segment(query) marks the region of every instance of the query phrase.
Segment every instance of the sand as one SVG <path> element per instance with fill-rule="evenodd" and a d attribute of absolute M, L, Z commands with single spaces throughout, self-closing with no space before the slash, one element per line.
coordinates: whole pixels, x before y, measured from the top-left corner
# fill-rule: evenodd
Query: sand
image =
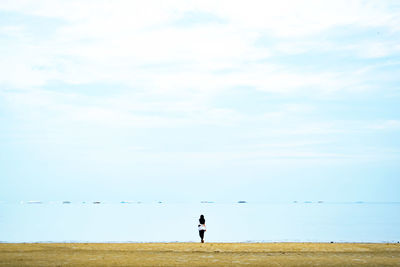
<path fill-rule="evenodd" d="M 34 243 L 16 244 L 0 243 L 0 266 L 130 266 L 237 266 L 241 265 L 254 266 L 400 266 L 400 244 L 328 243 L 207 243 L 203 244 L 197 243 L 76 243 Z"/>

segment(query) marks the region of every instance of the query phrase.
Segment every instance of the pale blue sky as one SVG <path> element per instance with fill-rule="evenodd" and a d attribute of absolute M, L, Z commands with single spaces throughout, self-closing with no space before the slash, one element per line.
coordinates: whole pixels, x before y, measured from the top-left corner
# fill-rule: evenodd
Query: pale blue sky
<path fill-rule="evenodd" d="M 0 200 L 87 200 L 196 201 L 200 200 L 233 201 L 241 199 L 260 201 L 325 200 L 330 201 L 400 201 L 400 5 L 398 1 L 161 1 L 3 1 L 0 7 Z"/>

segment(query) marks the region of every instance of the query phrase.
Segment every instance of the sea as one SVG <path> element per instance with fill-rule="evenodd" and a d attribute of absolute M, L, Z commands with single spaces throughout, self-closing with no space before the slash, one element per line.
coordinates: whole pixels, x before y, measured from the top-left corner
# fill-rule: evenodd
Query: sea
<path fill-rule="evenodd" d="M 197 203 L 139 202 L 123 201 L 119 202 L 83 201 L 22 201 L 20 202 L 0 202 L 0 242 L 163 242 L 199 242 L 198 227 L 198 219 L 201 214 L 205 215 L 207 229 L 205 236 L 205 242 L 380 242 L 400 243 L 400 203 L 376 202 L 315 202 L 259 203 L 243 202 L 222 203 L 207 201 Z"/>

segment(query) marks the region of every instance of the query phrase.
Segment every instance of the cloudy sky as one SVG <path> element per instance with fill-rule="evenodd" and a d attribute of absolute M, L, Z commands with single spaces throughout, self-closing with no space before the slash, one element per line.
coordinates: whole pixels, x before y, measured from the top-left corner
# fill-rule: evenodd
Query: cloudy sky
<path fill-rule="evenodd" d="M 0 0 L 0 200 L 87 200 L 196 201 L 201 200 L 232 201 L 243 199 L 250 201 L 326 200 L 331 201 L 400 201 L 400 1 L 140 1 L 116 0 L 110 1 Z"/>

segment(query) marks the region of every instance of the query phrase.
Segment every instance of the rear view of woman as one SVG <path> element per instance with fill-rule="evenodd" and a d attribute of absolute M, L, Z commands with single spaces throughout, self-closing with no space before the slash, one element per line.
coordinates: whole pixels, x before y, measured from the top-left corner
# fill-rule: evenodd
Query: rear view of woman
<path fill-rule="evenodd" d="M 201 243 L 204 243 L 204 234 L 206 230 L 205 221 L 204 215 L 200 215 L 198 228 L 200 237 L 201 239 Z"/>

